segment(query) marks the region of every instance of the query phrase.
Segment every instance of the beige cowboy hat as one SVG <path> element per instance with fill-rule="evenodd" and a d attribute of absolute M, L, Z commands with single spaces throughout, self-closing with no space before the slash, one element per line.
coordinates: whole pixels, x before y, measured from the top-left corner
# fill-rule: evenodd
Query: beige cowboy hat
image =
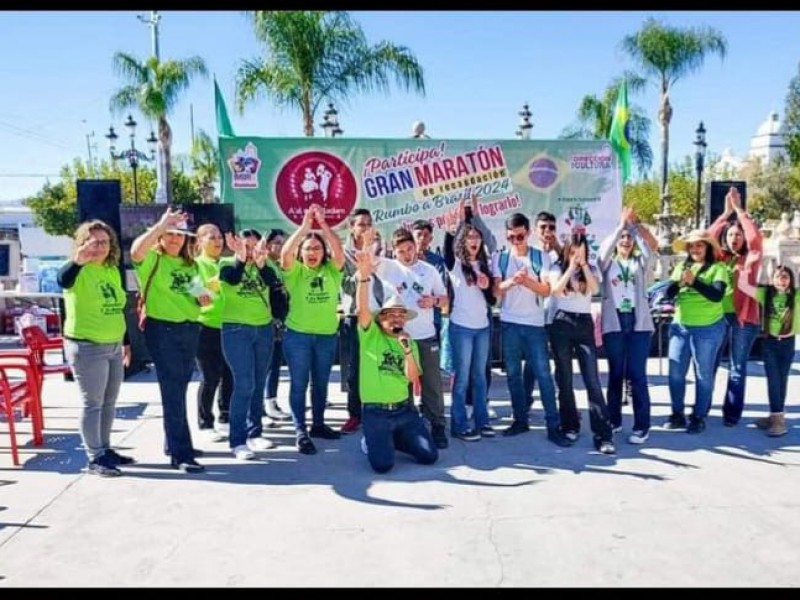
<path fill-rule="evenodd" d="M 377 317 L 385 311 L 393 309 L 404 309 L 407 321 L 416 318 L 418 312 L 407 308 L 401 298 L 396 295 L 392 295 L 386 300 L 384 302 L 381 308 L 373 313 L 373 317 Z"/>
<path fill-rule="evenodd" d="M 167 233 L 171 233 L 194 237 L 197 235 L 190 227 L 188 223 L 184 222 L 170 227 L 166 231 Z"/>
<path fill-rule="evenodd" d="M 686 235 L 674 241 L 672 245 L 672 249 L 676 253 L 684 252 L 690 243 L 699 242 L 704 242 L 712 247 L 715 253 L 721 251 L 718 241 L 711 236 L 705 229 L 694 229 Z"/>

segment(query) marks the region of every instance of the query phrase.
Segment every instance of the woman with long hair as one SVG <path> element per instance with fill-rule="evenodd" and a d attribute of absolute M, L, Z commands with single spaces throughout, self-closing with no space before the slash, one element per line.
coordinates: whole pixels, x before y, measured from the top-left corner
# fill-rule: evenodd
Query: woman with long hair
<path fill-rule="evenodd" d="M 748 257 L 760 256 L 763 241 L 762 234 L 750 215 L 745 212 L 741 205 L 741 199 L 737 188 L 732 186 L 725 199 L 727 208 L 709 228 L 709 234 L 718 240 L 721 248 L 716 257 L 725 267 L 728 277 L 725 295 L 722 302 L 727 331 L 729 364 L 727 385 L 723 405 L 723 424 L 733 428 L 740 419 L 744 406 L 748 358 L 761 328 L 758 301 L 741 291 L 738 286 L 739 279 L 746 279 L 745 285 L 753 286 L 757 285 L 760 262 Z M 724 346 L 723 342 L 717 357 L 716 366 L 720 364 Z M 735 222 L 729 220 L 732 215 L 736 216 Z"/>
<path fill-rule="evenodd" d="M 451 283 L 453 296 L 449 305 L 449 320 L 448 333 L 453 355 L 454 376 L 451 411 L 451 435 L 465 441 L 478 441 L 483 437 L 494 437 L 495 432 L 488 421 L 486 366 L 489 360 L 490 342 L 490 308 L 495 301 L 492 289 L 492 275 L 481 231 L 476 227 L 465 222 L 462 215 L 454 234 L 446 230 L 444 241 L 444 259 Z M 466 407 L 467 390 L 472 391 L 474 427 L 470 424 Z"/>
<path fill-rule="evenodd" d="M 233 391 L 231 399 L 229 445 L 235 457 L 240 460 L 253 460 L 256 451 L 272 448 L 275 444 L 262 437 L 263 393 L 272 352 L 274 331 L 269 289 L 282 284 L 266 262 L 267 253 L 265 241 L 256 229 L 245 229 L 236 236 L 228 234 L 226 240 L 228 246 L 234 253 L 233 257 L 222 259 L 220 266 L 220 279 L 224 301 L 222 317 L 222 346 L 225 359 L 233 375 Z"/>
<path fill-rule="evenodd" d="M 114 230 L 103 221 L 93 220 L 81 224 L 74 233 L 72 258 L 60 269 L 57 279 L 64 292 L 66 315 L 63 334 L 65 354 L 79 388 L 83 403 L 80 421 L 81 437 L 88 461 L 87 472 L 105 477 L 122 475 L 118 467 L 135 462 L 133 458 L 119 454 L 111 446 L 110 439 L 117 400 L 125 369 L 130 360 L 130 348 L 127 336 L 124 311 L 126 298 L 119 271 L 120 247 Z"/>
<path fill-rule="evenodd" d="M 607 405 L 612 426 L 615 431 L 622 428 L 622 411 L 623 381 L 627 375 L 631 383 L 633 403 L 634 421 L 632 432 L 628 439 L 631 444 L 642 444 L 648 439 L 650 426 L 650 401 L 646 370 L 651 338 L 655 328 L 647 300 L 647 274 L 651 268 L 653 255 L 648 244 L 641 234 L 633 209 L 624 207 L 618 227 L 600 244 L 599 261 L 603 278 L 602 285 L 601 325 L 603 341 L 609 367 L 607 394 Z"/>
<path fill-rule="evenodd" d="M 311 438 L 338 439 L 341 434 L 325 424 L 324 418 L 330 374 L 335 355 L 339 319 L 337 311 L 345 259 L 341 241 L 326 222 L 324 209 L 318 205 L 311 205 L 304 215 L 301 226 L 287 239 L 281 252 L 281 265 L 284 272 L 284 282 L 290 298 L 289 311 L 285 324 L 283 345 L 290 375 L 290 408 L 295 429 L 297 449 L 304 454 L 316 454 L 316 448 Z M 311 384 L 312 426 L 309 433 L 306 428 L 305 405 L 309 379 Z M 312 231 L 314 221 L 320 227 L 322 234 Z"/>
<path fill-rule="evenodd" d="M 267 416 L 274 421 L 287 421 L 291 419 L 291 415 L 284 412 L 277 403 L 277 396 L 281 365 L 284 359 L 282 345 L 284 323 L 276 318 L 274 322 L 274 331 L 272 352 L 267 374 L 264 409 Z M 267 254 L 266 263 L 277 277 L 282 280 L 282 273 L 280 265 L 280 254 L 286 238 L 286 233 L 281 229 L 273 229 L 266 235 L 266 246 Z"/>
<path fill-rule="evenodd" d="M 188 386 L 193 374 L 198 343 L 200 308 L 211 303 L 211 296 L 204 286 L 198 266 L 193 257 L 193 234 L 187 225 L 187 215 L 179 209 L 167 208 L 157 223 L 134 240 L 131 247 L 131 256 L 141 291 L 145 297 L 146 319 L 144 325 L 145 342 L 155 365 L 163 410 L 163 422 L 166 440 L 165 449 L 171 458 L 171 467 L 187 473 L 202 472 L 205 468 L 194 459 L 198 452 L 193 448 L 186 407 Z"/>
<path fill-rule="evenodd" d="M 769 415 L 756 420 L 756 426 L 771 437 L 780 437 L 788 432 L 784 416 L 788 379 L 795 353 L 796 337 L 800 332 L 800 296 L 797 292 L 794 273 L 789 266 L 776 266 L 772 276 L 772 284 L 765 286 L 752 286 L 743 278 L 739 278 L 738 289 L 760 303 L 763 308 L 762 330 L 765 336 L 762 348 L 762 357 L 766 374 L 769 404 Z M 760 263 L 760 253 L 755 253 L 750 260 Z"/>
<path fill-rule="evenodd" d="M 728 279 L 724 266 L 715 260 L 715 254 L 719 249 L 717 241 L 705 230 L 695 230 L 673 243 L 674 253 L 687 252 L 686 258 L 676 265 L 671 276 L 671 283 L 666 290 L 666 297 L 672 298 L 676 308 L 675 315 L 669 329 L 669 384 L 672 413 L 664 427 L 668 429 L 686 429 L 687 433 L 697 434 L 705 429 L 705 419 L 711 406 L 716 357 L 725 333 L 724 313 L 722 303 Z M 686 384 L 686 377 L 691 359 L 694 360 L 696 380 L 695 401 L 693 411 L 688 424 L 684 413 Z"/>
<path fill-rule="evenodd" d="M 224 244 L 224 239 L 218 227 L 210 222 L 200 226 L 197 231 L 196 260 L 201 276 L 214 295 L 211 303 L 201 308 L 199 320 L 200 328 L 196 361 L 201 375 L 197 396 L 198 425 L 201 433 L 206 435 L 211 442 L 218 442 L 227 438 L 229 431 L 229 413 L 233 382 L 230 370 L 223 357 L 221 337 L 223 298 L 220 292 L 219 279 L 219 263 Z M 216 427 L 213 408 L 216 393 L 218 413 Z"/>
<path fill-rule="evenodd" d="M 550 331 L 550 339 L 555 358 L 561 426 L 567 439 L 576 442 L 580 429 L 580 420 L 575 401 L 572 361 L 573 351 L 577 357 L 582 378 L 587 391 L 591 429 L 595 448 L 603 454 L 614 454 L 616 450 L 612 440 L 612 429 L 598 374 L 597 353 L 591 309 L 592 296 L 598 292 L 602 276 L 599 270 L 588 262 L 589 250 L 587 237 L 582 233 L 573 233 L 562 248 L 558 263 L 551 268 L 553 312 L 554 316 Z"/>

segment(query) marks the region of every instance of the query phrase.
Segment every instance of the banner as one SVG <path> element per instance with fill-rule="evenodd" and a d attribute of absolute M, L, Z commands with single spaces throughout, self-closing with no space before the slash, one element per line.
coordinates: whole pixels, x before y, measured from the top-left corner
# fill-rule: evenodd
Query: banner
<path fill-rule="evenodd" d="M 480 213 L 497 238 L 499 248 L 505 244 L 505 218 L 517 211 L 529 216 L 533 228 L 536 213 L 545 210 L 557 216 L 557 233 L 563 240 L 573 231 L 586 231 L 595 254 L 602 238 L 611 232 L 619 221 L 622 194 L 617 159 L 608 141 L 460 140 L 304 138 L 264 138 L 240 136 L 218 138 L 222 163 L 221 202 L 233 204 L 237 226 L 264 230 L 277 227 L 292 231 L 301 223 L 306 208 L 314 202 L 324 207 L 329 224 L 346 230 L 348 217 L 355 208 L 368 208 L 385 240 L 397 228 L 407 226 L 417 219 L 428 219 L 434 227 L 436 244 L 441 244 L 444 214 L 477 193 Z"/>

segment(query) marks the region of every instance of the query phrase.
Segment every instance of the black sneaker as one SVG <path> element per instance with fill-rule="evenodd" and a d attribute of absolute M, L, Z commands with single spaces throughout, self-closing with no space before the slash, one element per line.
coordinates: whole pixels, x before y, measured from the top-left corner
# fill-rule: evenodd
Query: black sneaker
<path fill-rule="evenodd" d="M 310 437 L 332 440 L 340 439 L 341 435 L 340 432 L 336 431 L 330 427 L 326 425 L 322 425 L 320 426 L 312 426 L 309 432 Z"/>
<path fill-rule="evenodd" d="M 670 416 L 668 421 L 663 424 L 664 429 L 673 430 L 685 429 L 687 427 L 687 423 L 686 418 L 683 413 L 672 413 Z"/>
<path fill-rule="evenodd" d="M 111 461 L 105 453 L 89 463 L 87 467 L 87 473 L 98 475 L 102 477 L 116 477 L 122 475 L 122 471 L 118 469 L 116 465 Z"/>
<path fill-rule="evenodd" d="M 204 466 L 196 462 L 195 458 L 188 458 L 190 459 L 178 460 L 172 459 L 171 464 L 172 468 L 179 470 L 186 473 L 197 473 L 202 472 L 206 469 Z"/>
<path fill-rule="evenodd" d="M 435 446 L 439 449 L 445 449 L 449 447 L 449 442 L 445 431 L 445 427 L 441 425 L 436 426 L 432 426 L 431 431 L 431 435 Z"/>
<path fill-rule="evenodd" d="M 119 454 L 114 449 L 110 449 L 105 452 L 105 456 L 108 457 L 111 462 L 116 465 L 130 465 L 136 463 L 136 459 L 132 457 Z"/>
<path fill-rule="evenodd" d="M 297 434 L 296 443 L 296 447 L 299 452 L 303 454 L 310 455 L 316 454 L 317 450 L 313 442 L 310 438 L 308 434 L 304 433 Z"/>
<path fill-rule="evenodd" d="M 568 447 L 572 446 L 574 442 L 567 438 L 564 433 L 559 430 L 548 430 L 547 437 L 548 440 L 553 443 L 560 447 Z"/>
<path fill-rule="evenodd" d="M 201 457 L 204 455 L 204 451 L 202 449 L 194 448 L 192 449 L 193 457 L 196 458 Z M 168 449 L 164 448 L 164 454 L 166 457 L 170 457 L 171 453 Z"/>
<path fill-rule="evenodd" d="M 723 422 L 724 426 L 727 427 L 733 427 L 737 426 L 738 422 L 739 421 L 730 417 L 724 417 Z"/>
<path fill-rule="evenodd" d="M 481 437 L 495 437 L 496 433 L 495 429 L 491 426 L 487 424 L 480 428 L 479 432 Z"/>
<path fill-rule="evenodd" d="M 503 431 L 502 435 L 508 437 L 517 435 L 529 431 L 529 425 L 525 423 L 518 421 L 513 421 L 511 425 Z"/>
<path fill-rule="evenodd" d="M 691 416 L 686 432 L 690 434 L 696 434 L 700 433 L 706 429 L 705 420 L 702 418 Z"/>
<path fill-rule="evenodd" d="M 464 441 L 469 441 L 471 442 L 480 441 L 481 437 L 480 433 L 473 429 L 469 429 L 459 433 L 453 434 L 453 436 Z"/>

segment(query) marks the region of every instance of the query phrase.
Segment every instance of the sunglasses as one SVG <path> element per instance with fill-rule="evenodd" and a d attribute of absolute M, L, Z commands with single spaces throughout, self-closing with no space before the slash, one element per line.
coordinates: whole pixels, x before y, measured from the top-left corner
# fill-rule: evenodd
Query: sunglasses
<path fill-rule="evenodd" d="M 521 234 L 517 234 L 509 233 L 511 234 L 507 234 L 507 238 L 510 242 L 514 243 L 518 243 L 524 241 L 528 235 L 524 234 L 520 233 Z"/>
<path fill-rule="evenodd" d="M 540 230 L 549 231 L 555 231 L 556 227 L 555 224 L 539 224 L 538 227 Z"/>

